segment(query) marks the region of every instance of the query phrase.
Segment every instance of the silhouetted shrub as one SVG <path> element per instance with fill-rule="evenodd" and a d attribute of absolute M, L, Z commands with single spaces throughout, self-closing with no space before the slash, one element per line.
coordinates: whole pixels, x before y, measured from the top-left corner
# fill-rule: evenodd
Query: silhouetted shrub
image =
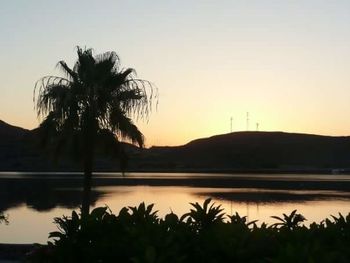
<path fill-rule="evenodd" d="M 4 215 L 1 211 L 0 214 L 0 224 L 3 223 L 8 224 L 9 223 L 8 219 L 8 215 Z"/>
<path fill-rule="evenodd" d="M 210 205 L 211 200 L 207 199 L 202 206 L 196 202 L 190 212 L 179 218 L 175 213 L 168 213 L 163 219 L 157 216 L 157 211 L 153 211 L 153 205 L 146 206 L 143 202 L 137 207 L 124 207 L 116 217 L 107 207 L 101 207 L 94 209 L 88 217 L 82 219 L 74 210 L 69 217 L 55 218 L 59 231 L 50 233 L 49 237 L 54 240 L 47 245 L 39 247 L 31 255 L 28 261 L 37 262 L 143 262 L 147 263 L 176 262 L 264 262 L 268 263 L 275 262 L 292 263 L 303 262 L 350 262 L 350 214 L 345 217 L 340 214 L 325 220 L 318 224 L 313 222 L 308 228 L 301 223 L 306 219 L 295 210 L 289 215 L 283 214 L 283 217 L 273 216 L 278 222 L 269 226 L 263 222 L 259 227 L 255 221 L 249 222 L 237 213 L 226 217 L 220 206 Z"/>

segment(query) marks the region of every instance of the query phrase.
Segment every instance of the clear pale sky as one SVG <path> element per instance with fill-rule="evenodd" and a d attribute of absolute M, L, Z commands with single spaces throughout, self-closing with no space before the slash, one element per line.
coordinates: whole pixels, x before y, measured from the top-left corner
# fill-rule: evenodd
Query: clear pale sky
<path fill-rule="evenodd" d="M 54 68 L 59 60 L 64 60 L 71 66 L 76 58 L 76 46 L 91 47 L 98 53 L 113 50 L 120 55 L 123 67 L 135 67 L 139 77 L 152 81 L 159 90 L 159 110 L 153 112 L 148 123 L 138 123 L 146 138 L 146 145 L 177 145 L 186 143 L 192 139 L 230 132 L 230 118 L 233 117 L 233 131 L 246 130 L 246 111 L 250 116 L 249 130 L 255 130 L 258 121 L 260 130 L 310 133 L 330 135 L 350 135 L 350 1 L 308 0 L 293 1 L 269 0 L 194 1 L 189 0 L 115 1 L 62 1 L 15 0 L 0 2 L 0 119 L 15 125 L 27 128 L 37 127 L 39 123 L 34 112 L 32 99 L 34 83 L 44 75 L 61 73 Z"/>

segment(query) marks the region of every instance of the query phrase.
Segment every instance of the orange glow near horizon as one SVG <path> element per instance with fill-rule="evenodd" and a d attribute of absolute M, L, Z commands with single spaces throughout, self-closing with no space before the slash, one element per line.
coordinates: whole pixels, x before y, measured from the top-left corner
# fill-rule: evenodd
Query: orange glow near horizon
<path fill-rule="evenodd" d="M 61 2 L 50 7 L 33 3 L 19 6 L 11 2 L 4 4 L 0 12 L 1 54 L 0 70 L 1 76 L 0 119 L 11 124 L 31 129 L 37 127 L 39 123 L 35 114 L 32 100 L 34 84 L 43 75 L 61 75 L 55 64 L 62 59 L 72 66 L 76 58 L 76 45 L 94 48 L 97 54 L 114 49 L 121 58 L 121 67 L 134 67 L 140 78 L 150 80 L 159 89 L 159 108 L 151 114 L 149 122 L 137 122 L 146 139 L 146 145 L 182 145 L 194 139 L 230 132 L 230 118 L 233 117 L 233 131 L 246 131 L 246 111 L 250 114 L 249 130 L 255 130 L 258 122 L 260 131 L 280 131 L 341 136 L 350 135 L 350 73 L 350 33 L 348 29 L 350 2 L 320 2 L 315 0 L 299 3 L 292 1 L 255 1 L 248 4 L 244 1 L 222 1 L 220 6 L 213 2 L 176 1 L 176 4 L 156 0 L 151 3 L 141 1 L 137 3 L 108 1 L 108 5 L 101 6 L 93 2 L 87 6 L 69 2 L 71 9 L 67 10 Z M 61 13 L 66 13 L 64 21 Z"/>

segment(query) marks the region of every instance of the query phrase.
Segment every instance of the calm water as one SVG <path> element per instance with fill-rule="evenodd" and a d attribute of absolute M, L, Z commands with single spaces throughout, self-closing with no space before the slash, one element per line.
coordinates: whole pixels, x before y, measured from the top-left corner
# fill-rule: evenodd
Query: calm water
<path fill-rule="evenodd" d="M 339 212 L 347 215 L 350 211 L 350 176 L 344 175 L 251 175 L 193 174 L 181 173 L 173 174 L 159 173 L 155 174 L 143 173 L 127 174 L 124 178 L 120 174 L 106 173 L 95 174 L 96 179 L 92 195 L 93 207 L 108 205 L 115 214 L 124 206 L 135 206 L 143 201 L 147 204 L 155 203 L 155 209 L 159 211 L 159 216 L 163 216 L 171 211 L 181 215 L 189 211 L 191 202 L 202 202 L 210 196 L 217 204 L 221 204 L 227 213 L 231 214 L 237 211 L 241 215 L 247 215 L 250 221 L 256 219 L 268 223 L 272 223 L 271 215 L 280 215 L 296 209 L 308 219 L 307 223 L 318 222 Z M 69 215 L 72 209 L 78 209 L 81 201 L 81 174 L 75 173 L 71 174 L 9 173 L 2 172 L 0 176 L 0 210 L 9 216 L 10 225 L 0 225 L 0 243 L 46 243 L 49 232 L 56 230 L 56 226 L 52 223 L 55 216 Z"/>

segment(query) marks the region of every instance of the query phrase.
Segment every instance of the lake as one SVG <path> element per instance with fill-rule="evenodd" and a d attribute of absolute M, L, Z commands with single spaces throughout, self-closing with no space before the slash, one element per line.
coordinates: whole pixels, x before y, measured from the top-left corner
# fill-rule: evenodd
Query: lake
<path fill-rule="evenodd" d="M 247 215 L 249 220 L 257 220 L 270 224 L 276 221 L 269 216 L 289 213 L 295 209 L 307 218 L 306 224 L 320 221 L 331 215 L 337 215 L 340 211 L 344 216 L 350 212 L 350 175 L 322 175 L 312 174 L 302 175 L 262 174 L 215 174 L 193 173 L 131 173 L 123 176 L 117 173 L 95 173 L 94 178 L 92 195 L 93 207 L 107 205 L 116 215 L 123 206 L 137 206 L 143 201 L 147 204 L 155 203 L 155 209 L 161 217 L 172 211 L 179 215 L 186 213 L 191 207 L 190 202 L 197 202 L 201 203 L 210 196 L 216 204 L 221 204 L 227 214 L 231 214 L 237 212 L 241 215 Z M 0 243 L 46 243 L 48 239 L 48 233 L 57 229 L 53 222 L 54 217 L 65 215 L 70 215 L 72 209 L 78 209 L 81 202 L 82 188 L 82 175 L 78 173 L 28 173 L 0 172 L 0 211 L 9 216 L 9 225 L 0 224 Z"/>

